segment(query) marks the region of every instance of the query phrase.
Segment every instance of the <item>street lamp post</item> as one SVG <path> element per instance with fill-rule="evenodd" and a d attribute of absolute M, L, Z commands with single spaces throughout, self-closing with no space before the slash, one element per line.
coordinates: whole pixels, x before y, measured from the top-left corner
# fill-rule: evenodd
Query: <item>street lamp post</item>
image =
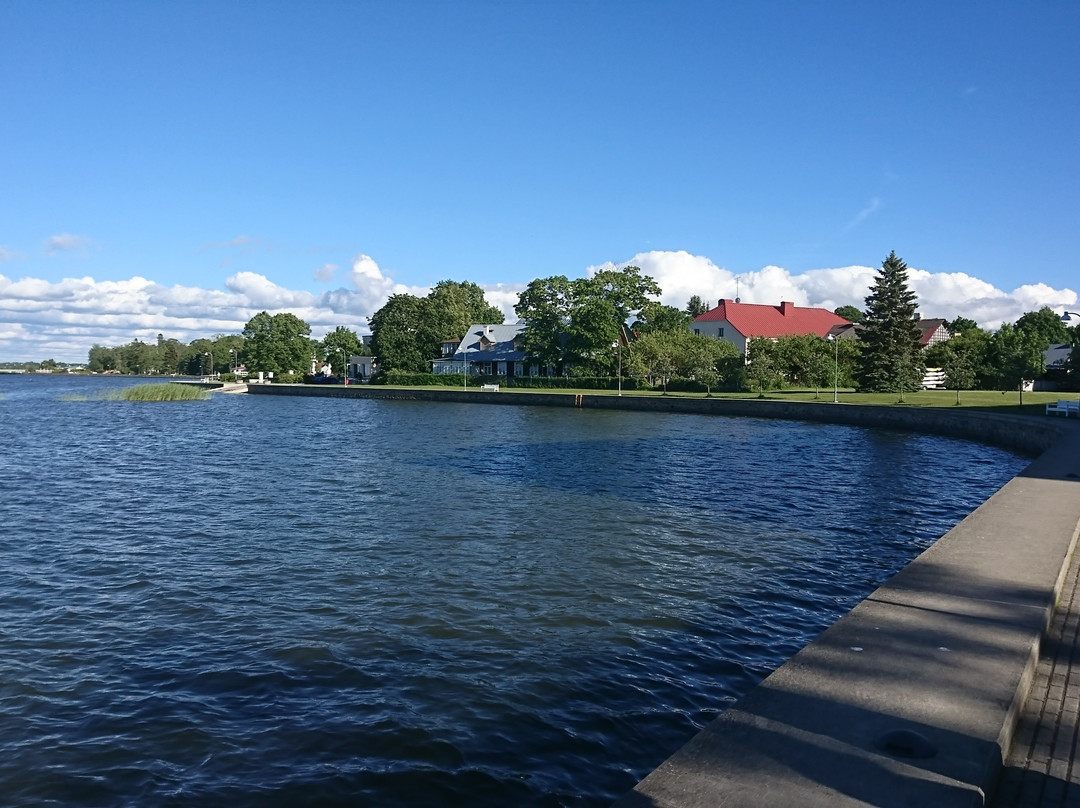
<path fill-rule="evenodd" d="M 463 391 L 467 393 L 467 375 L 468 371 L 467 358 L 467 341 L 468 335 L 462 340 L 461 344 L 463 360 Z"/>
<path fill-rule="evenodd" d="M 618 391 L 617 395 L 621 396 L 622 393 L 621 388 L 621 339 L 612 345 L 617 349 L 618 363 Z"/>
<path fill-rule="evenodd" d="M 213 355 L 211 351 L 208 351 L 203 354 L 208 357 L 209 364 L 208 375 L 208 380 L 213 379 Z"/>
<path fill-rule="evenodd" d="M 346 353 L 344 347 L 339 346 L 338 349 L 342 355 L 342 364 L 343 362 L 342 373 L 343 377 L 345 386 L 349 385 L 348 384 L 348 373 L 347 368 Z"/>
<path fill-rule="evenodd" d="M 834 399 L 833 403 L 838 403 L 838 350 L 839 340 L 835 335 L 831 334 L 827 336 L 829 340 L 834 342 Z"/>

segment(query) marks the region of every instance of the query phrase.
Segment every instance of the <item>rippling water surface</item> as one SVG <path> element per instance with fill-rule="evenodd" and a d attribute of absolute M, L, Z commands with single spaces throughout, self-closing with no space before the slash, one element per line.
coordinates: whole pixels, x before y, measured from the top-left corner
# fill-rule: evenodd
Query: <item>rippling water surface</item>
<path fill-rule="evenodd" d="M 629 788 L 701 727 L 1019 471 L 1026 461 L 1004 451 L 942 438 L 843 427 L 697 416 L 462 405 L 218 395 L 208 402 L 152 404 L 93 400 L 97 391 L 126 379 L 0 377 L 0 788 L 4 805 L 259 806 L 333 805 L 600 806 Z"/>

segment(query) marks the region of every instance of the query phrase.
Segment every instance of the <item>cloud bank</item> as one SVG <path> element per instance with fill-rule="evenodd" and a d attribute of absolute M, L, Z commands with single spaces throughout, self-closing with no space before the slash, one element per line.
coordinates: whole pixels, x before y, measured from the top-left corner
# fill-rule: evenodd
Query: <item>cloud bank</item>
<path fill-rule="evenodd" d="M 188 342 L 195 338 L 239 332 L 250 318 L 261 311 L 292 312 L 309 323 L 318 338 L 341 324 L 368 334 L 368 319 L 393 293 L 427 294 L 429 288 L 403 285 L 387 275 L 370 256 L 358 254 L 347 271 L 327 265 L 314 272 L 328 282 L 337 276 L 343 285 L 320 293 L 284 287 L 255 272 L 237 272 L 226 279 L 222 290 L 178 285 L 166 286 L 139 276 L 119 281 L 98 281 L 88 276 L 52 282 L 34 278 L 12 279 L 0 273 L 0 361 L 40 361 L 47 358 L 83 363 L 92 344 L 119 345 L 138 339 L 152 343 L 158 334 Z M 682 309 L 694 294 L 714 306 L 718 299 L 740 297 L 743 302 L 777 304 L 782 300 L 832 309 L 849 303 L 861 308 L 877 268 L 860 266 L 814 269 L 796 275 L 776 265 L 737 274 L 706 258 L 681 251 L 643 252 L 618 265 L 635 264 L 660 283 L 663 302 Z M 1080 309 L 1076 292 L 1035 283 L 1004 291 L 964 273 L 935 273 L 911 268 L 908 278 L 920 301 L 920 311 L 924 317 L 970 317 L 989 329 L 1017 319 L 1023 312 L 1047 306 L 1059 311 Z M 525 283 L 485 285 L 486 300 L 503 311 L 508 322 L 516 321 L 513 307 Z M 586 268 L 583 274 L 591 274 L 611 264 Z"/>

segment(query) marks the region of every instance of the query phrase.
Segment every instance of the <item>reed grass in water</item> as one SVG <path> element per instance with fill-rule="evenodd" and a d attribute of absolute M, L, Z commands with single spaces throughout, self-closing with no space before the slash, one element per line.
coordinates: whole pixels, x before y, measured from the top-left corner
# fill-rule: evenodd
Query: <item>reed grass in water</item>
<path fill-rule="evenodd" d="M 139 385 L 118 390 L 112 390 L 104 392 L 92 397 L 84 394 L 68 394 L 58 397 L 63 401 L 139 401 L 143 402 L 156 401 L 185 401 L 208 400 L 209 392 L 197 386 L 171 383 L 160 383 Z"/>
<path fill-rule="evenodd" d="M 117 392 L 116 399 L 127 401 L 186 401 L 205 400 L 209 398 L 209 393 L 204 389 L 191 385 L 168 383 L 139 385 L 126 388 Z"/>

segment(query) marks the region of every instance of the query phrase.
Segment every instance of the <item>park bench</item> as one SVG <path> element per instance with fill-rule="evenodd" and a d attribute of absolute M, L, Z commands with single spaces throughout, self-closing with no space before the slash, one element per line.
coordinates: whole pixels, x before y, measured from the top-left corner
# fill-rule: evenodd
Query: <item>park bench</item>
<path fill-rule="evenodd" d="M 1080 418 L 1080 400 L 1060 400 L 1055 404 L 1046 404 L 1046 414 L 1057 413 L 1062 413 L 1068 418 L 1071 414 Z"/>
<path fill-rule="evenodd" d="M 481 387 L 481 391 L 486 392 L 499 392 L 500 386 L 497 384 L 483 384 Z"/>

